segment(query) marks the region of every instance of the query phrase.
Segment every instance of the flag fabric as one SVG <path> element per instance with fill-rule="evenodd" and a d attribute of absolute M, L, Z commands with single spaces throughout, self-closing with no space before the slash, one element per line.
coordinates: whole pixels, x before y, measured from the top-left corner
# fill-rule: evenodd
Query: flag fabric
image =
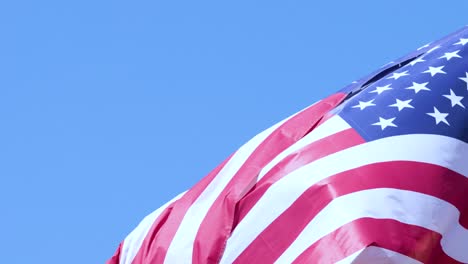
<path fill-rule="evenodd" d="M 112 264 L 169 263 L 459 263 L 468 263 L 468 73 L 468 26 L 442 39 L 427 45 L 359 80 L 255 136 L 188 191 L 181 194 L 146 217 L 124 240 L 108 263 Z"/>

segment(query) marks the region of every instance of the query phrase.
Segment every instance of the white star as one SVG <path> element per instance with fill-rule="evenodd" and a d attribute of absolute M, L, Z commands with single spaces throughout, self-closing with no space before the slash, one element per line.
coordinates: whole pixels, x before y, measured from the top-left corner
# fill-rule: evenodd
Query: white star
<path fill-rule="evenodd" d="M 398 109 L 398 111 L 400 111 L 405 108 L 414 108 L 410 103 L 412 100 L 413 99 L 402 101 L 398 99 L 396 99 L 396 103 L 388 106 L 393 107 L 397 107 Z"/>
<path fill-rule="evenodd" d="M 365 102 L 359 101 L 359 104 L 351 107 L 354 108 L 360 108 L 360 110 L 362 110 L 366 108 L 367 107 L 371 106 L 375 106 L 375 104 L 371 103 L 376 99 L 372 99 L 372 100 Z"/>
<path fill-rule="evenodd" d="M 381 68 L 385 67 L 395 62 L 393 61 L 391 61 L 381 66 Z"/>
<path fill-rule="evenodd" d="M 443 55 L 444 56 L 439 57 L 439 59 L 446 58 L 448 62 L 451 58 L 457 57 L 455 58 L 463 58 L 457 53 L 461 50 L 456 50 L 458 51 L 448 52 Z"/>
<path fill-rule="evenodd" d="M 424 62 L 426 60 L 423 60 L 423 56 L 419 57 L 418 58 L 414 60 L 409 63 L 412 67 L 413 66 L 418 63 L 420 62 Z"/>
<path fill-rule="evenodd" d="M 375 88 L 376 89 L 369 92 L 370 93 L 376 93 L 380 95 L 383 92 L 387 90 L 391 90 L 392 88 L 391 89 L 390 84 L 383 86 L 379 86 Z"/>
<path fill-rule="evenodd" d="M 437 49 L 441 47 L 442 46 L 437 45 L 439 46 L 436 46 L 427 51 L 426 53 L 430 53 Z"/>
<path fill-rule="evenodd" d="M 414 90 L 414 91 L 416 95 L 419 91 L 424 90 L 430 91 L 430 89 L 425 86 L 429 83 L 428 82 L 422 83 L 420 83 L 412 82 L 413 85 L 410 87 L 404 88 L 406 89 L 410 89 Z"/>
<path fill-rule="evenodd" d="M 435 106 L 434 109 L 434 113 L 426 113 L 429 115 L 435 118 L 436 125 L 437 124 L 439 124 L 441 122 L 446 123 L 444 124 L 450 125 L 446 119 L 446 117 L 450 114 L 446 113 L 440 113 L 438 109 Z"/>
<path fill-rule="evenodd" d="M 445 74 L 447 73 L 442 70 L 445 66 L 435 67 L 433 67 L 429 66 L 429 69 L 423 72 L 424 73 L 430 73 L 432 77 L 438 73 Z"/>
<path fill-rule="evenodd" d="M 394 118 L 385 119 L 381 117 L 379 117 L 379 122 L 377 122 L 371 125 L 373 125 L 380 126 L 383 131 L 387 126 L 396 127 L 398 126 L 392 123 L 396 119 Z"/>
<path fill-rule="evenodd" d="M 429 46 L 431 43 L 428 43 L 418 48 L 417 50 L 420 50 Z"/>
<path fill-rule="evenodd" d="M 463 46 L 468 43 L 468 39 L 466 38 L 460 38 L 459 42 L 452 44 L 455 45 L 463 45 Z"/>
<path fill-rule="evenodd" d="M 408 73 L 408 71 L 403 71 L 405 72 L 397 73 L 395 72 L 391 75 L 393 76 L 391 76 L 386 79 L 394 79 L 396 80 L 400 78 L 401 77 L 410 75 Z"/>
<path fill-rule="evenodd" d="M 454 107 L 456 105 L 458 105 L 462 107 L 462 108 L 466 108 L 465 107 L 461 102 L 461 100 L 465 97 L 459 96 L 457 96 L 450 88 L 450 95 L 442 95 L 447 98 L 451 101 L 451 106 Z"/>
<path fill-rule="evenodd" d="M 466 77 L 460 77 L 458 78 L 465 82 L 467 86 L 467 91 L 468 89 L 468 72 L 464 73 L 466 74 Z"/>

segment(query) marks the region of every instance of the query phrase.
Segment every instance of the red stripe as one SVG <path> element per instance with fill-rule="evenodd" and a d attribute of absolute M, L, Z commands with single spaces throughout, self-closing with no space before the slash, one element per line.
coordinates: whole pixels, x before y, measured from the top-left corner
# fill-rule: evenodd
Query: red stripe
<path fill-rule="evenodd" d="M 460 263 L 447 255 L 442 249 L 440 242 L 442 237 L 441 235 L 428 229 L 413 225 L 406 224 L 390 219 L 361 218 L 343 226 L 319 240 L 302 253 L 293 263 L 322 263 L 320 264 L 334 263 L 358 251 L 365 247 L 374 246 L 385 248 L 394 251 L 412 258 L 424 263 L 442 263 L 447 264 L 456 263 Z"/>
<path fill-rule="evenodd" d="M 122 246 L 123 243 L 120 243 L 119 246 L 114 254 L 106 263 L 107 264 L 119 264 L 120 257 Z"/>
<path fill-rule="evenodd" d="M 279 127 L 262 142 L 237 172 L 210 208 L 206 216 L 200 226 L 194 243 L 192 263 L 216 263 L 220 260 L 226 241 L 230 234 L 234 220 L 236 204 L 256 183 L 259 171 L 281 152 L 299 140 L 316 127 L 322 116 L 338 105 L 344 98 L 346 94 L 335 94 L 301 112 L 290 119 Z"/>
<path fill-rule="evenodd" d="M 179 199 L 166 208 L 158 217 L 154 222 L 150 230 L 146 236 L 137 254 L 132 262 L 133 264 L 154 263 L 163 263 L 168 248 L 186 212 L 194 202 L 221 170 L 232 157 L 232 155 L 212 171 Z"/>
<path fill-rule="evenodd" d="M 271 169 L 257 184 L 255 188 L 239 202 L 238 209 L 238 217 L 234 224 L 234 228 L 238 224 L 258 201 L 268 189 L 273 184 L 291 172 L 303 166 L 316 160 L 350 147 L 364 143 L 366 141 L 353 129 L 348 129 L 321 139 L 308 145 L 294 153 L 291 154 L 285 158 Z"/>
<path fill-rule="evenodd" d="M 309 222 L 328 204 L 336 197 L 363 190 L 377 188 L 393 188 L 413 191 L 430 195 L 446 201 L 457 207 L 461 213 L 460 221 L 463 226 L 467 227 L 468 202 L 465 193 L 468 188 L 468 181 L 465 177 L 446 168 L 430 164 L 402 161 L 397 161 L 373 164 L 347 171 L 322 180 L 308 189 L 286 210 L 261 233 L 240 255 L 235 262 L 240 263 L 252 262 L 254 257 L 261 257 L 263 262 L 274 262 L 287 248 L 295 239 Z M 268 243 L 264 241 L 274 241 L 274 243 Z"/>

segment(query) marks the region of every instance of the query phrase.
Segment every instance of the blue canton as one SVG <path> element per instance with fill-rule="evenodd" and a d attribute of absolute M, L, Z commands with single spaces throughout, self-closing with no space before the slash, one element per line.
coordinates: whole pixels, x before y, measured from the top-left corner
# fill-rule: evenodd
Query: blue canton
<path fill-rule="evenodd" d="M 393 63 L 394 70 L 367 84 L 363 81 L 357 82 L 353 85 L 355 95 L 344 102 L 338 114 L 350 124 L 364 138 L 369 141 L 385 137 L 407 134 L 437 134 L 451 137 L 468 142 L 468 75 L 468 28 L 435 43 L 423 46 L 414 53 L 402 59 L 400 63 Z"/>

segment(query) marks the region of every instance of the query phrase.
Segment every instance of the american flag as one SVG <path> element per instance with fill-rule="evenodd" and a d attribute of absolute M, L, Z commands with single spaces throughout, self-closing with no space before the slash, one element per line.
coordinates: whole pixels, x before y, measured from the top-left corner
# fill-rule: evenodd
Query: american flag
<path fill-rule="evenodd" d="M 467 27 L 440 40 L 425 46 L 367 76 L 266 130 L 250 140 L 192 188 L 178 196 L 145 218 L 124 240 L 108 263 L 114 264 L 163 263 L 453 263 L 468 263 L 468 111 L 468 31 Z"/>

